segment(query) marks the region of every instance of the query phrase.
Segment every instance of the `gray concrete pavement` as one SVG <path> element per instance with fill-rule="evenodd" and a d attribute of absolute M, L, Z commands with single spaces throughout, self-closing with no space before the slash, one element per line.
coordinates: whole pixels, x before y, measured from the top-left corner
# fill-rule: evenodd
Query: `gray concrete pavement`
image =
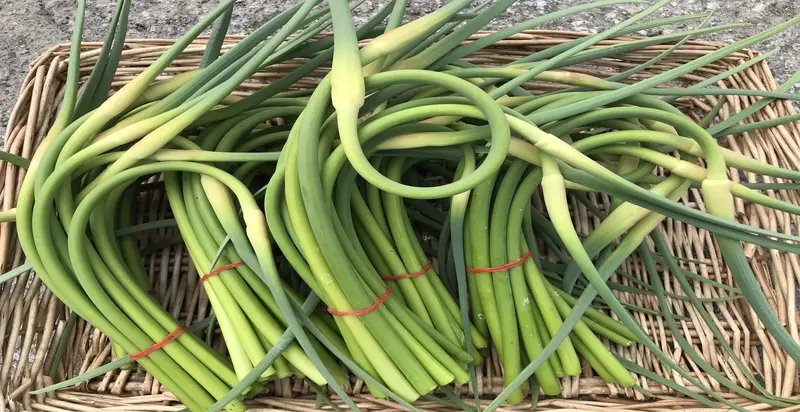
<path fill-rule="evenodd" d="M 19 87 L 28 65 L 37 55 L 55 44 L 67 42 L 70 37 L 74 0 L 18 0 L 14 1 L 0 1 L 0 136 L 3 135 L 11 106 L 18 96 Z M 716 10 L 712 23 L 744 22 L 753 24 L 737 33 L 722 33 L 713 37 L 723 41 L 730 41 L 769 27 L 800 13 L 800 0 L 680 0 L 665 7 L 656 15 L 660 16 Z M 129 37 L 148 38 L 174 38 L 216 4 L 217 0 L 134 0 L 130 20 Z M 584 31 L 597 31 L 621 21 L 643 6 L 627 4 L 587 13 L 549 25 L 548 28 Z M 758 47 L 762 49 L 780 48 L 770 62 L 780 81 L 800 68 L 800 28 L 794 28 Z M 246 33 L 266 18 L 292 4 L 294 0 L 239 0 L 230 31 L 237 34 Z M 589 0 L 521 0 L 493 24 L 499 27 L 534 16 Z M 89 0 L 86 24 L 86 39 L 100 40 L 114 7 L 114 0 Z M 443 4 L 447 0 L 411 0 L 408 7 L 412 14 L 426 13 Z M 357 12 L 363 16 L 375 10 L 382 3 L 377 0 L 366 0 Z"/>

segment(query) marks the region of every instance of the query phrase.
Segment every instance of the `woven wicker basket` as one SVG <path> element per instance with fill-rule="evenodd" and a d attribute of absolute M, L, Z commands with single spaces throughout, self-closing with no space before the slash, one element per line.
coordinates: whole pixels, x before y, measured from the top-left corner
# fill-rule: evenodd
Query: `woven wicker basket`
<path fill-rule="evenodd" d="M 183 407 L 149 375 L 135 368 L 112 372 L 78 388 L 47 395 L 30 396 L 30 390 L 70 377 L 108 362 L 112 356 L 109 341 L 93 327 L 80 320 L 73 325 L 68 324 L 69 312 L 45 287 L 32 272 L 0 285 L 0 410 L 84 411 L 108 408 L 119 411 L 175 411 Z M 20 97 L 11 114 L 4 149 L 28 158 L 49 128 L 60 102 L 69 48 L 67 44 L 54 47 L 34 61 L 22 87 Z M 707 305 L 730 344 L 772 393 L 789 397 L 799 392 L 796 365 L 768 335 L 749 308 L 741 301 L 717 301 Z M 148 249 L 145 262 L 163 305 L 175 316 L 190 323 L 209 316 L 210 307 L 182 245 L 158 242 L 176 233 L 169 228 L 143 234 L 142 240 Z M 538 406 L 544 410 L 581 410 L 610 409 L 643 410 L 685 409 L 698 406 L 689 399 L 672 396 L 666 387 L 642 379 L 641 384 L 659 398 L 649 400 L 630 390 L 605 384 L 588 369 L 581 377 L 563 379 L 563 399 L 539 399 Z M 775 311 L 795 338 L 798 334 L 795 299 L 796 275 L 800 274 L 800 261 L 797 256 L 751 247 L 745 251 Z M 732 149 L 773 164 L 800 170 L 800 125 L 794 124 L 728 138 L 724 142 Z M 664 230 L 676 256 L 684 258 L 688 269 L 727 284 L 731 282 L 709 233 L 676 221 L 666 221 Z M 685 300 L 673 299 L 669 302 L 687 339 L 719 371 L 746 388 L 747 383 L 717 344 L 693 308 Z M 502 63 L 583 35 L 576 33 L 531 30 L 470 57 L 482 63 Z M 271 384 L 268 395 L 248 402 L 256 410 L 314 410 L 316 400 L 304 382 L 284 380 Z M 115 80 L 115 87 L 125 83 L 151 63 L 170 44 L 170 40 L 132 40 L 127 43 Z M 659 317 L 637 312 L 638 321 L 668 355 L 713 388 L 721 387 L 684 356 Z M 795 230 L 800 224 L 790 215 L 739 202 L 736 207 L 740 222 L 784 232 Z M 670 47 L 662 45 L 570 69 L 603 77 L 645 61 Z M 731 88 L 775 89 L 775 83 L 767 65 L 762 62 L 718 85 Z M 0 224 L 0 270 L 5 271 L 22 263 L 25 259 L 16 240 L 13 224 Z M 0 162 L 0 211 L 13 208 L 24 171 Z M 682 46 L 667 59 L 650 68 L 650 73 L 662 71 L 720 47 L 716 43 L 693 41 Z M 500 362 L 492 355 L 479 371 L 477 391 L 486 399 L 502 390 Z M 638 344 L 628 348 L 614 348 L 619 354 L 668 379 L 679 379 Z M 741 51 L 683 77 L 684 84 L 694 83 L 719 73 L 756 54 Z M 156 219 L 170 213 L 164 195 L 158 192 L 141 195 L 138 207 L 141 222 Z M 171 75 L 197 67 L 204 48 L 201 40 L 184 51 L 168 70 Z M 370 410 L 402 409 L 397 404 L 360 394 L 365 387 L 355 379 L 347 389 L 357 394 L 358 406 Z M 716 103 L 713 98 L 679 99 L 680 108 L 697 120 Z M 296 65 L 290 63 L 274 67 L 243 85 L 239 93 L 249 93 Z M 573 200 L 573 214 L 578 230 L 588 231 L 595 223 L 581 203 Z M 788 102 L 774 102 L 751 120 L 762 120 L 794 112 Z M 85 43 L 81 60 L 83 76 L 87 76 L 98 54 L 99 43 Z M 656 310 L 656 299 L 642 294 L 618 293 L 621 301 Z M 754 98 L 731 97 L 720 115 L 720 119 L 753 103 Z M 705 298 L 718 298 L 717 291 L 699 282 L 694 285 L 697 296 Z M 629 259 L 623 269 L 638 279 L 647 277 L 634 259 Z M 770 409 L 730 394 L 725 396 L 753 411 Z M 771 195 L 800 204 L 800 194 L 782 190 Z M 417 403 L 422 410 L 447 410 L 442 404 L 430 400 Z M 682 201 L 702 209 L 701 197 L 693 190 Z M 680 294 L 677 282 L 664 273 L 664 289 Z M 608 200 L 602 195 L 592 195 L 591 199 L 601 206 Z M 527 87 L 540 91 L 552 85 L 530 83 Z M 632 39 L 628 37 L 601 42 L 603 46 Z M 530 409 L 530 402 L 507 409 Z M 731 177 L 756 181 L 756 175 Z M 63 356 L 57 356 L 59 341 L 63 347 Z M 638 284 L 619 278 L 633 288 Z M 311 86 L 313 76 L 303 81 Z M 238 40 L 232 36 L 227 47 Z"/>

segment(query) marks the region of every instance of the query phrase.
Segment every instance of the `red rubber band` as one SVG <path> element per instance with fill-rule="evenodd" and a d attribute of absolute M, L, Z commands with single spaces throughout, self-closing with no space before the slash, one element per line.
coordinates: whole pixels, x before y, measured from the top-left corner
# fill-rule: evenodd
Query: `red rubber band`
<path fill-rule="evenodd" d="M 234 262 L 227 265 L 222 266 L 218 267 L 207 273 L 200 278 L 200 282 L 202 283 L 206 281 L 210 278 L 214 276 L 218 275 L 223 272 L 237 267 L 245 263 L 241 259 L 240 261 Z"/>
<path fill-rule="evenodd" d="M 391 288 L 387 288 L 384 294 L 375 302 L 371 305 L 363 309 L 358 310 L 354 311 L 338 311 L 331 308 L 327 308 L 327 312 L 332 315 L 337 316 L 361 316 L 372 312 L 378 309 L 390 296 L 392 291 Z"/>
<path fill-rule="evenodd" d="M 188 329 L 182 325 L 177 327 L 163 338 L 163 339 L 155 343 L 149 347 L 137 353 L 130 355 L 131 360 L 137 360 L 142 358 L 162 348 L 173 341 L 177 338 Z"/>
<path fill-rule="evenodd" d="M 430 259 L 420 270 L 415 272 L 404 274 L 383 276 L 383 279 L 389 281 L 404 279 L 409 278 L 414 278 L 424 276 L 427 272 L 431 270 L 433 266 L 433 263 Z"/>
<path fill-rule="evenodd" d="M 153 288 L 150 288 L 146 293 L 151 296 L 158 296 L 159 293 L 157 289 Z"/>
<path fill-rule="evenodd" d="M 482 268 L 468 268 L 465 270 L 469 273 L 477 274 L 501 272 L 522 265 L 525 261 L 533 256 L 533 252 L 529 251 L 519 258 L 515 260 L 502 265 L 492 267 Z"/>

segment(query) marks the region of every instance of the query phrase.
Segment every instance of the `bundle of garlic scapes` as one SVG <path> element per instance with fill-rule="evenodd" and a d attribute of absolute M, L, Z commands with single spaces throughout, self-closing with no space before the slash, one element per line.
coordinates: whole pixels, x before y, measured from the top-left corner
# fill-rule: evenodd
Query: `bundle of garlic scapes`
<path fill-rule="evenodd" d="M 453 0 L 431 13 L 404 23 L 405 0 L 391 0 L 357 27 L 350 12 L 359 2 L 305 0 L 275 16 L 233 46 L 222 48 L 234 1 L 223 1 L 134 79 L 108 96 L 124 43 L 130 0 L 121 0 L 97 63 L 82 88 L 78 87 L 79 53 L 85 1 L 79 1 L 66 90 L 57 120 L 29 163 L 15 211 L 2 217 L 15 221 L 23 251 L 38 276 L 70 309 L 109 336 L 120 362 L 136 361 L 193 411 L 245 410 L 244 398 L 261 394 L 267 381 L 293 376 L 327 386 L 354 410 L 358 409 L 344 388 L 351 377 L 363 378 L 373 397 L 387 397 L 414 411 L 413 401 L 456 384 L 475 384 L 475 368 L 494 347 L 501 360 L 505 389 L 485 410 L 521 401 L 529 389 L 559 395 L 561 377 L 578 375 L 586 365 L 606 382 L 643 390 L 637 383 L 659 376 L 617 355 L 614 346 L 642 345 L 692 388 L 661 379 L 659 383 L 707 405 L 739 408 L 664 353 L 632 315 L 638 308 L 622 303 L 614 293 L 614 276 L 627 257 L 635 254 L 643 261 L 666 323 L 690 360 L 728 391 L 769 406 L 789 406 L 795 402 L 771 395 L 731 350 L 751 386 L 744 388 L 713 368 L 684 338 L 666 304 L 660 272 L 671 271 L 692 303 L 698 303 L 688 279 L 698 277 L 679 266 L 662 237 L 661 224 L 668 217 L 711 232 L 737 285 L 720 290 L 746 302 L 789 356 L 800 362 L 800 347 L 773 312 L 743 253 L 741 242 L 789 252 L 800 252 L 799 236 L 737 224 L 733 211 L 735 198 L 796 215 L 800 208 L 728 179 L 731 169 L 799 181 L 800 172 L 763 163 L 720 146 L 715 138 L 796 120 L 796 115 L 760 123 L 736 124 L 775 99 L 798 99 L 794 94 L 710 87 L 748 64 L 686 88 L 669 88 L 669 82 L 800 22 L 799 17 L 650 77 L 631 77 L 667 56 L 690 37 L 737 28 L 733 25 L 701 28 L 601 47 L 601 41 L 642 30 L 705 18 L 702 14 L 643 21 L 668 2 L 658 1 L 614 27 L 494 66 L 471 62 L 468 56 L 515 34 L 567 16 L 632 0 L 599 0 L 543 15 L 464 42 L 514 3 L 503 0 L 472 6 L 468 0 Z M 204 325 L 182 326 L 153 296 L 135 232 L 164 224 L 176 224 L 209 299 L 226 351 L 217 353 L 194 333 Z M 651 60 L 606 79 L 565 71 L 564 67 L 668 42 L 677 44 Z M 595 211 L 600 224 L 589 233 L 579 233 L 572 221 L 568 195 L 601 192 L 612 198 L 613 208 Z M 135 198 L 152 189 L 165 191 L 174 221 L 135 225 Z M 201 68 L 163 80 L 156 80 L 180 53 L 213 24 Z M 684 96 L 717 96 L 720 103 L 698 124 L 671 103 Z M 283 77 L 246 96 L 234 92 L 256 73 L 288 62 L 301 62 Z M 727 120 L 714 123 L 726 95 L 761 95 L 762 100 Z M 693 185 L 701 186 L 705 212 L 688 206 L 681 201 Z M 327 68 L 312 88 L 301 82 Z M 543 82 L 557 86 L 552 92 L 530 87 Z M 72 380 L 37 391 L 53 390 L 76 382 Z M 702 316 L 711 316 L 702 304 L 697 305 Z M 329 28 L 333 36 L 316 36 Z M 28 164 L 7 154 L 6 160 Z"/>

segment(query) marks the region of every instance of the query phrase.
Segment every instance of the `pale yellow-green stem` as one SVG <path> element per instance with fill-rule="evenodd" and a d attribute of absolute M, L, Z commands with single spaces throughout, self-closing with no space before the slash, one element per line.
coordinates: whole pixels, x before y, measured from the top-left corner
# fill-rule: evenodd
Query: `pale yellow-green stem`
<path fill-rule="evenodd" d="M 607 244 L 612 240 L 620 236 L 625 232 L 634 224 L 640 220 L 645 216 L 652 212 L 645 208 L 629 202 L 622 202 L 591 232 L 585 242 L 597 242 L 603 244 Z M 670 176 L 670 177 L 656 185 L 650 189 L 652 193 L 662 196 L 667 196 L 676 190 L 684 183 L 685 179 L 678 176 Z"/>
<path fill-rule="evenodd" d="M 673 126 L 663 122 L 644 118 L 645 119 L 637 119 L 650 130 L 666 133 L 675 136 L 679 136 L 678 132 Z M 696 144 L 693 140 L 692 142 Z"/>
<path fill-rule="evenodd" d="M 185 84 L 193 79 L 205 69 L 200 68 L 194 70 L 183 72 L 163 80 L 154 83 L 146 89 L 132 105 L 135 107 L 164 98 Z M 122 120 L 114 126 L 129 124 L 131 121 Z"/>
<path fill-rule="evenodd" d="M 71 155 L 79 150 L 94 137 L 101 128 L 112 119 L 131 106 L 141 93 L 150 83 L 157 73 L 149 68 L 120 89 L 115 93 L 99 107 L 93 111 L 88 119 L 78 129 L 66 143 L 59 157 L 59 164 L 65 160 L 64 156 Z"/>
<path fill-rule="evenodd" d="M 573 147 L 582 152 L 586 152 L 602 146 L 627 142 L 646 142 L 666 145 L 696 157 L 703 157 L 703 152 L 699 144 L 692 139 L 678 135 L 668 130 L 674 130 L 671 126 L 661 123 L 661 127 L 654 125 L 661 122 L 654 122 L 653 126 L 665 131 L 655 131 L 623 130 L 604 133 L 585 138 L 574 143 Z M 780 177 L 799 176 L 796 172 L 768 164 L 738 152 L 725 148 L 719 148 L 726 163 L 733 167 L 756 173 Z"/>
<path fill-rule="evenodd" d="M 658 152 L 644 148 L 620 146 L 610 146 L 597 151 L 612 153 L 617 153 L 625 155 L 637 156 L 650 162 L 658 165 L 668 170 L 674 174 L 691 180 L 697 182 L 701 182 L 707 179 L 707 170 L 699 165 Z M 800 211 L 797 206 L 765 195 L 747 187 L 737 182 L 730 181 L 728 185 L 732 195 L 744 199 L 776 209 L 794 212 Z"/>
<path fill-rule="evenodd" d="M 8 210 L 0 212 L 0 222 L 14 222 L 16 219 L 16 208 L 13 208 Z"/>
<path fill-rule="evenodd" d="M 373 39 L 361 49 L 361 60 L 363 64 L 367 64 L 381 57 L 396 51 L 402 50 L 411 45 L 418 43 L 422 40 L 422 36 L 426 35 L 432 27 L 437 27 L 451 19 L 464 5 L 465 1 L 452 1 L 433 12 L 400 26 Z M 392 71 L 400 67 L 392 67 Z"/>

